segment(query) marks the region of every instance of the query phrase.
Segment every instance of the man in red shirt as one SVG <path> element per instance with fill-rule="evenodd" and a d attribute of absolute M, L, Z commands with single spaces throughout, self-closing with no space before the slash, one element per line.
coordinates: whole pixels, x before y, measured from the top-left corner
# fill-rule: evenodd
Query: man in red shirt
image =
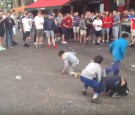
<path fill-rule="evenodd" d="M 107 42 L 109 42 L 109 34 L 112 22 L 112 19 L 104 13 L 103 16 L 102 20 L 103 24 L 103 28 L 102 26 L 103 30 L 102 28 L 103 36 L 102 42 L 106 41 L 105 40 L 105 34 L 107 34 Z"/>
<path fill-rule="evenodd" d="M 65 36 L 66 40 L 69 40 L 70 38 L 72 25 L 72 21 L 71 14 L 67 14 L 66 18 L 64 20 L 64 25 L 63 25 L 65 28 Z"/>
<path fill-rule="evenodd" d="M 131 21 L 131 35 L 132 37 L 130 47 L 133 47 L 135 44 L 135 18 L 132 18 Z"/>

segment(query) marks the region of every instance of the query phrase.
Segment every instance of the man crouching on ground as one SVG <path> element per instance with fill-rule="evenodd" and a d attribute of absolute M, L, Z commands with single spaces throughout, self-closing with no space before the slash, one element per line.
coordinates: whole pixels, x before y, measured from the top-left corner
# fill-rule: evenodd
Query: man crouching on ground
<path fill-rule="evenodd" d="M 68 72 L 69 75 L 76 77 L 78 77 L 80 74 L 76 72 L 75 71 L 76 66 L 80 65 L 79 64 L 79 59 L 74 55 L 77 53 L 73 52 L 66 52 L 62 50 L 58 52 L 58 56 L 60 56 L 64 62 L 64 67 L 61 73 L 62 74 L 66 72 Z"/>
<path fill-rule="evenodd" d="M 101 102 L 98 98 L 98 96 L 103 92 L 100 90 L 100 86 L 99 86 L 100 84 L 102 73 L 103 72 L 101 66 L 102 61 L 103 63 L 103 57 L 99 55 L 98 55 L 94 57 L 94 62 L 89 63 L 83 71 L 82 71 L 80 79 L 84 84 L 85 90 L 84 88 L 83 95 L 86 95 L 86 91 L 88 87 L 89 87 L 93 88 L 94 92 L 94 94 L 91 100 L 92 103 L 101 103 Z"/>

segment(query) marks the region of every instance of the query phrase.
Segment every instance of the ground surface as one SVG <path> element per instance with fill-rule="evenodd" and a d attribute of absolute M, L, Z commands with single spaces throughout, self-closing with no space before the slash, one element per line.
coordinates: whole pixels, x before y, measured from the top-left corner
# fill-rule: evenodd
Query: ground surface
<path fill-rule="evenodd" d="M 112 57 L 107 50 L 108 45 L 103 45 L 97 46 L 90 44 L 87 46 L 81 46 L 77 43 L 72 42 L 67 45 L 58 44 L 58 49 L 47 49 L 46 44 L 40 48 L 36 48 L 31 44 L 31 48 L 24 48 L 23 43 L 21 39 L 21 33 L 17 37 L 19 44 L 18 46 L 12 49 L 7 49 L 9 50 L 0 53 L 0 115 L 54 115 L 52 114 L 59 115 L 109 115 L 134 115 L 135 107 L 135 69 L 130 65 L 135 64 L 135 58 L 134 49 L 128 48 L 127 53 L 125 60 L 121 63 L 121 75 L 128 80 L 129 86 L 132 89 L 129 96 L 117 99 L 114 99 L 107 96 L 102 96 L 103 103 L 99 105 L 91 103 L 90 99 L 92 95 L 92 91 L 90 88 L 88 94 L 86 97 L 82 95 L 83 84 L 80 82 L 79 78 L 75 78 L 64 75 L 60 75 L 60 71 L 62 70 L 63 64 L 59 57 L 57 57 L 57 52 L 61 49 L 68 51 L 76 51 L 77 55 L 81 62 L 78 68 L 79 71 L 84 68 L 95 55 L 100 54 L 104 56 L 104 60 L 103 67 L 106 67 L 110 65 L 112 61 Z M 21 79 L 16 79 L 16 76 L 21 76 Z"/>

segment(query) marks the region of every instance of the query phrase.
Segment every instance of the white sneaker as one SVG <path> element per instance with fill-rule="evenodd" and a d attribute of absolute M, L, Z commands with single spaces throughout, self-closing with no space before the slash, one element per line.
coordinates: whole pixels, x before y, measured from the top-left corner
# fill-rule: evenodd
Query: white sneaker
<path fill-rule="evenodd" d="M 109 41 L 110 40 L 107 40 L 107 44 Z"/>
<path fill-rule="evenodd" d="M 63 41 L 60 43 L 67 44 L 67 42 L 65 41 Z"/>
<path fill-rule="evenodd" d="M 102 40 L 103 43 L 106 41 Z"/>
<path fill-rule="evenodd" d="M 76 78 L 80 77 L 80 73 L 75 73 L 74 76 Z"/>
<path fill-rule="evenodd" d="M 95 42 L 96 41 L 93 41 L 93 45 Z"/>
<path fill-rule="evenodd" d="M 2 50 L 5 51 L 7 49 L 3 47 L 2 46 Z"/>

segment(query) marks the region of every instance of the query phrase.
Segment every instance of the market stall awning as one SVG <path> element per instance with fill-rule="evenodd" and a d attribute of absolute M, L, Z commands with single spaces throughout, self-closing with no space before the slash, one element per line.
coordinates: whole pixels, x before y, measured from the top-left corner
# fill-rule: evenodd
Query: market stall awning
<path fill-rule="evenodd" d="M 62 6 L 70 2 L 72 0 L 37 0 L 37 2 L 35 2 L 27 6 L 27 8 L 40 8 L 53 7 Z"/>
<path fill-rule="evenodd" d="M 16 11 L 14 12 L 24 12 L 26 7 L 27 6 L 23 6 L 15 8 L 11 9 Z"/>

